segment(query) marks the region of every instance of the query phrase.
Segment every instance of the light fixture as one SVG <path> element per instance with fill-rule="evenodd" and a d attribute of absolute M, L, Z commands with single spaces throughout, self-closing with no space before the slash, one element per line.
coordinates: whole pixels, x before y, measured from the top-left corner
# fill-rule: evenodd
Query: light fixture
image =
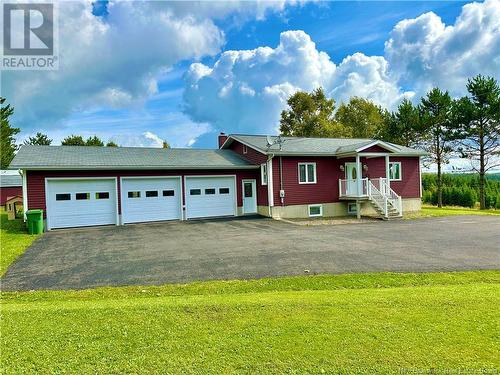
<path fill-rule="evenodd" d="M 344 165 L 340 165 L 340 169 L 343 173 L 345 170 L 345 169 Z"/>
<path fill-rule="evenodd" d="M 368 170 L 368 165 L 364 164 L 363 167 L 363 171 L 367 172 Z"/>

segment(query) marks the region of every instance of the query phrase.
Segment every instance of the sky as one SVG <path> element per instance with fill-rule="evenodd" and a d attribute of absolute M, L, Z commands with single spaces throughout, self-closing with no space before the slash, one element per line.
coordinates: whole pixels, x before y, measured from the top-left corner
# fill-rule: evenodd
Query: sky
<path fill-rule="evenodd" d="M 312 90 L 320 86 L 339 103 L 354 95 L 366 97 L 392 111 L 405 96 L 416 102 L 435 84 L 456 96 L 464 95 L 466 79 L 480 73 L 500 79 L 500 0 L 481 2 L 441 1 L 374 1 L 310 2 L 296 1 L 254 2 L 250 1 L 212 2 L 113 2 L 68 1 L 59 3 L 59 69 L 55 71 L 4 71 L 1 75 L 1 94 L 16 109 L 11 124 L 20 128 L 19 142 L 39 131 L 48 134 L 56 145 L 69 134 L 96 135 L 124 146 L 161 147 L 164 139 L 174 147 L 214 148 L 218 133 L 277 134 L 279 117 L 288 97 L 298 90 Z"/>

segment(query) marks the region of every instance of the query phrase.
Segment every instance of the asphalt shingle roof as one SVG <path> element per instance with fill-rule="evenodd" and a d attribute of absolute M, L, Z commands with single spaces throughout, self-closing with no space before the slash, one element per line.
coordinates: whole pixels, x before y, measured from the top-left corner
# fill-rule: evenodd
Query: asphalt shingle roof
<path fill-rule="evenodd" d="M 294 137 L 281 137 L 284 141 L 281 146 L 281 151 L 278 143 L 268 148 L 267 143 L 267 136 L 263 135 L 253 135 L 231 134 L 230 137 L 247 144 L 265 153 L 272 153 L 286 155 L 328 155 L 335 155 L 352 152 L 361 147 L 368 145 L 377 140 L 364 138 L 316 138 Z M 383 142 L 396 150 L 395 154 L 413 155 L 417 156 L 426 154 L 424 151 L 394 144 L 387 142 Z M 278 136 L 270 136 L 271 140 L 275 140 Z"/>
<path fill-rule="evenodd" d="M 188 169 L 247 168 L 256 166 L 230 150 L 172 149 L 129 147 L 103 147 L 81 146 L 44 146 L 22 145 L 10 165 L 9 169 L 117 169 L 121 168 L 128 169 L 139 169 L 143 168 L 154 169 Z"/>
<path fill-rule="evenodd" d="M 0 176 L 0 187 L 13 187 L 22 186 L 22 179 L 20 175 L 2 174 Z"/>

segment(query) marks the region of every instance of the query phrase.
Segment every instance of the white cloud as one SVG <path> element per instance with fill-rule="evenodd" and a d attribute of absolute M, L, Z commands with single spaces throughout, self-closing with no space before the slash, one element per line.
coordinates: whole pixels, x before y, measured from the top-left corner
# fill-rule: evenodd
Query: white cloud
<path fill-rule="evenodd" d="M 337 67 L 326 53 L 318 50 L 308 34 L 302 31 L 287 31 L 280 34 L 280 43 L 276 48 L 262 47 L 253 50 L 231 51 L 224 52 L 211 68 L 199 63 L 192 64 L 185 76 L 186 88 L 184 95 L 186 113 L 196 121 L 209 122 L 220 130 L 236 132 L 274 132 L 277 127 L 281 110 L 285 107 L 287 98 L 298 90 L 310 91 L 321 86 L 336 99 L 345 100 L 354 95 L 367 97 L 380 104 L 392 106 L 404 95 L 389 75 L 387 63 L 383 57 L 369 57 L 359 53 L 349 56 Z"/>
<path fill-rule="evenodd" d="M 60 121 L 73 113 L 102 108 L 119 108 L 139 106 L 148 98 L 157 92 L 157 79 L 167 70 L 180 61 L 191 59 L 195 60 L 218 53 L 225 42 L 224 33 L 212 20 L 237 15 L 246 18 L 263 18 L 269 11 L 282 11 L 286 6 L 285 2 L 203 2 L 194 4 L 189 2 L 147 2 L 111 1 L 108 5 L 108 14 L 105 18 L 93 16 L 91 0 L 59 2 L 59 70 L 50 72 L 30 71 L 2 71 L 1 92 L 17 110 L 14 116 L 15 123 L 26 131 L 36 128 L 48 128 L 60 126 Z"/>
<path fill-rule="evenodd" d="M 426 13 L 414 19 L 407 19 L 399 22 L 392 31 L 389 39 L 385 45 L 385 54 L 395 78 L 406 85 L 412 85 L 418 96 L 422 96 L 432 87 L 436 85 L 448 90 L 453 95 L 462 95 L 467 79 L 479 73 L 498 77 L 500 70 L 500 0 L 487 0 L 482 3 L 472 3 L 464 5 L 461 13 L 454 24 L 447 26 L 442 22 L 441 18 L 432 12 Z"/>
<path fill-rule="evenodd" d="M 471 3 L 464 6 L 454 25 L 446 26 L 435 13 L 426 13 L 414 19 L 403 20 L 394 27 L 386 43 L 384 56 L 367 56 L 359 52 L 348 56 L 338 65 L 334 64 L 326 53 L 319 51 L 309 36 L 303 31 L 288 31 L 281 34 L 279 44 L 276 48 L 260 47 L 253 50 L 227 51 L 211 66 L 193 63 L 185 76 L 184 111 L 195 121 L 208 122 L 218 129 L 230 132 L 276 132 L 279 122 L 280 112 L 285 108 L 287 98 L 297 90 L 309 91 L 320 86 L 324 87 L 327 93 L 338 101 L 346 101 L 352 96 L 362 96 L 393 110 L 403 97 L 419 99 L 430 88 L 436 85 L 456 96 L 465 94 L 466 79 L 480 73 L 500 78 L 500 0 L 487 0 L 483 3 Z M 412 91 L 404 91 L 402 87 L 408 88 Z"/>

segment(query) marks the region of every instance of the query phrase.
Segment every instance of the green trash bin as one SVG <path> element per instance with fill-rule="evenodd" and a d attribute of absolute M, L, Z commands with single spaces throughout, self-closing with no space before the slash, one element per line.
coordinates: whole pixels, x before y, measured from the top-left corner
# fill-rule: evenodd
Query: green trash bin
<path fill-rule="evenodd" d="M 38 234 L 43 233 L 44 228 L 43 217 L 43 210 L 39 209 L 35 209 L 37 210 L 29 210 L 26 212 L 28 233 L 31 234 Z"/>

